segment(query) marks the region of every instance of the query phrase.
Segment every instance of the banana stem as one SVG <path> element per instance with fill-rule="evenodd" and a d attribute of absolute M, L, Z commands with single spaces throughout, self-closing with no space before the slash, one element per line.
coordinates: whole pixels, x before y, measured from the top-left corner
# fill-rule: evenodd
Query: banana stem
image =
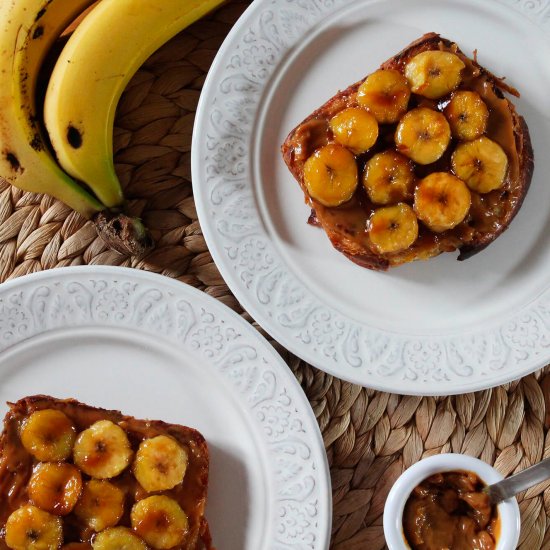
<path fill-rule="evenodd" d="M 150 234 L 139 218 L 132 217 L 125 214 L 112 212 L 108 210 L 104 210 L 94 215 L 92 219 L 94 223 L 99 236 L 109 247 L 127 256 L 134 255 L 142 255 L 153 247 L 154 243 Z"/>

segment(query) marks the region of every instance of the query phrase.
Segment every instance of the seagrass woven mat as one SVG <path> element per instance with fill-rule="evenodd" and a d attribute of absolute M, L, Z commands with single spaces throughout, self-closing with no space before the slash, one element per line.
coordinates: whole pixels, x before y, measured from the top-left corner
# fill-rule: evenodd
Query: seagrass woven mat
<path fill-rule="evenodd" d="M 158 244 L 145 258 L 127 258 L 105 248 L 92 225 L 52 198 L 25 193 L 0 182 L 0 282 L 32 272 L 67 265 L 94 264 L 122 265 L 157 272 L 191 284 L 225 303 L 251 321 L 226 286 L 210 256 L 197 219 L 191 186 L 190 151 L 194 114 L 205 75 L 221 43 L 249 2 L 233 1 L 173 39 L 150 58 L 129 85 L 119 106 L 115 134 L 117 168 L 133 213 L 142 216 Z M 447 398 L 406 397 L 378 392 L 344 382 L 307 365 L 273 342 L 300 382 L 311 403 L 322 432 L 331 468 L 334 506 L 332 548 L 340 550 L 380 549 L 385 547 L 382 526 L 383 507 L 389 488 L 404 468 L 429 455 L 450 451 L 470 454 L 495 465 L 505 475 L 524 468 L 550 455 L 550 367 L 516 382 L 487 391 Z M 526 550 L 550 549 L 550 483 L 544 483 L 519 496 L 522 519 L 521 549 Z"/>

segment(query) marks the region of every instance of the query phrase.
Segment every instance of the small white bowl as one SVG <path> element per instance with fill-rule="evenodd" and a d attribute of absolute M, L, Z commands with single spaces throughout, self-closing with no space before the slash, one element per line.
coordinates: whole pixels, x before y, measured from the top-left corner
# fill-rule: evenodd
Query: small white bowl
<path fill-rule="evenodd" d="M 383 522 L 384 533 L 389 550 L 411 550 L 404 537 L 402 518 L 405 504 L 411 492 L 418 484 L 431 475 L 442 472 L 461 470 L 474 472 L 484 483 L 489 484 L 502 480 L 503 476 L 496 470 L 488 464 L 476 458 L 460 454 L 440 454 L 422 460 L 407 469 L 398 479 L 392 488 L 385 503 Z M 500 534 L 497 541 L 496 550 L 515 550 L 519 539 L 520 529 L 520 513 L 516 498 L 511 498 L 497 505 L 500 518 Z"/>

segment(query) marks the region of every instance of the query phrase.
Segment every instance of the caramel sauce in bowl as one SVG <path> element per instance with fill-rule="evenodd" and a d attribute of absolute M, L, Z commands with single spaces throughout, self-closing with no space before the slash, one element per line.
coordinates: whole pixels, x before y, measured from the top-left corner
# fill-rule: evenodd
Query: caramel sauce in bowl
<path fill-rule="evenodd" d="M 409 468 L 400 476 L 392 488 L 386 501 L 383 520 L 384 533 L 389 550 L 410 550 L 415 547 L 412 540 L 410 545 L 406 534 L 410 536 L 414 529 L 423 529 L 423 533 L 434 545 L 421 548 L 439 548 L 438 543 L 445 545 L 445 541 L 438 540 L 438 530 L 446 530 L 448 526 L 434 524 L 438 521 L 445 522 L 451 519 L 458 524 L 464 517 L 476 515 L 475 506 L 471 508 L 465 505 L 449 508 L 446 513 L 441 505 L 441 495 L 450 489 L 457 494 L 461 484 L 455 485 L 455 479 L 463 476 L 466 484 L 472 482 L 475 486 L 475 491 L 479 491 L 483 486 L 502 480 L 503 476 L 488 464 L 480 460 L 466 455 L 456 454 L 443 454 L 430 457 L 420 461 Z M 518 503 L 514 497 L 491 508 L 491 524 L 490 531 L 493 537 L 495 550 L 514 550 L 518 543 L 520 531 L 520 516 Z M 473 543 L 464 545 L 464 539 L 455 546 L 444 546 L 450 550 L 475 550 L 480 547 Z M 435 502 L 432 507 L 433 515 L 425 516 L 426 502 Z M 431 520 L 434 533 L 429 533 Z M 413 503 L 419 512 L 417 518 Z"/>

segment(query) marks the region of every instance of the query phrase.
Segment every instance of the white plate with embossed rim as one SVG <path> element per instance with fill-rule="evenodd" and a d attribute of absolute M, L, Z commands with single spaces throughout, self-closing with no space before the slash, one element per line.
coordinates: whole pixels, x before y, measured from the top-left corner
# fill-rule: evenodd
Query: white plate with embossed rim
<path fill-rule="evenodd" d="M 272 336 L 310 364 L 351 382 L 390 392 L 425 395 L 455 394 L 483 389 L 520 377 L 550 362 L 550 189 L 545 180 L 550 170 L 550 156 L 544 152 L 550 140 L 550 105 L 545 94 L 550 82 L 550 0 L 256 0 L 233 28 L 211 68 L 201 96 L 195 124 L 192 154 L 193 189 L 201 226 L 216 264 L 239 301 Z M 300 189 L 285 166 L 279 148 L 290 129 L 337 91 L 359 80 L 413 40 L 430 30 L 456 41 L 467 54 L 477 49 L 479 62 L 521 90 L 523 96 L 515 103 L 529 125 L 535 151 L 535 175 L 524 205 L 508 230 L 483 252 L 462 263 L 452 253 L 379 273 L 358 267 L 333 249 L 322 230 L 306 225 L 309 212 Z"/>
<path fill-rule="evenodd" d="M 27 276 L 0 285 L 0 416 L 8 410 L 4 403 L 37 393 L 63 398 L 72 397 L 94 406 L 116 409 L 139 418 L 157 419 L 195 427 L 206 437 L 211 455 L 207 514 L 215 546 L 228 550 L 326 550 L 329 544 L 332 508 L 329 471 L 323 442 L 314 414 L 296 379 L 272 346 L 248 323 L 217 300 L 196 289 L 163 276 L 127 268 L 88 266 L 56 269 Z"/>

